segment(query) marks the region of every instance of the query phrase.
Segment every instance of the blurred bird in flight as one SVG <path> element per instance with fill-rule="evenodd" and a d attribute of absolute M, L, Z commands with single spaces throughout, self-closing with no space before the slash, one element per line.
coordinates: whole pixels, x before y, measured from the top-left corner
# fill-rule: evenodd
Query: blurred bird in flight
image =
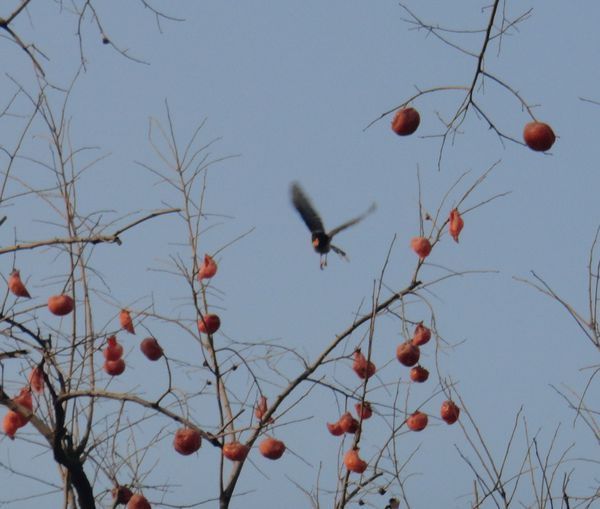
<path fill-rule="evenodd" d="M 294 206 L 312 234 L 312 244 L 316 252 L 321 255 L 320 264 L 322 270 L 327 264 L 327 253 L 331 250 L 343 258 L 347 259 L 346 253 L 338 247 L 330 243 L 332 238 L 342 231 L 356 224 L 362 220 L 376 209 L 376 205 L 372 204 L 368 210 L 359 216 L 354 218 L 327 232 L 325 230 L 322 220 L 312 204 L 298 183 L 294 182 L 291 186 L 291 198 Z"/>

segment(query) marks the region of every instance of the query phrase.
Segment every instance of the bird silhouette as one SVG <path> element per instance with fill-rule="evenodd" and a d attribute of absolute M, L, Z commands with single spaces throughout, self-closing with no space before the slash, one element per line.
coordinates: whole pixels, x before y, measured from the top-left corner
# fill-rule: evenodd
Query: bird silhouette
<path fill-rule="evenodd" d="M 292 202 L 304 222 L 310 231 L 312 236 L 312 244 L 316 252 L 321 255 L 320 262 L 320 268 L 323 269 L 327 264 L 327 255 L 331 249 L 343 259 L 348 259 L 346 253 L 341 249 L 331 243 L 332 238 L 342 231 L 356 224 L 361 221 L 376 209 L 374 202 L 369 209 L 361 215 L 354 218 L 327 232 L 326 232 L 321 218 L 309 199 L 304 192 L 298 183 L 294 182 L 291 186 L 291 196 Z"/>

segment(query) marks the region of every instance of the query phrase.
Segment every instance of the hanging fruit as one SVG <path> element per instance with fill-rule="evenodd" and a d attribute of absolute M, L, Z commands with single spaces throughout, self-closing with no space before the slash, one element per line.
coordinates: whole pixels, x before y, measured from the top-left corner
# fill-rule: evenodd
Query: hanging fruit
<path fill-rule="evenodd" d="M 22 406 L 30 412 L 33 412 L 33 402 L 31 392 L 28 387 L 24 387 L 20 389 L 19 394 L 13 398 L 13 402 L 14 402 Z M 21 427 L 27 424 L 32 417 L 21 413 L 21 411 L 17 411 L 18 416 L 19 414 L 21 425 L 20 423 L 20 428 Z"/>
<path fill-rule="evenodd" d="M 205 254 L 203 262 L 199 269 L 198 276 L 199 280 L 212 278 L 217 272 L 218 267 L 215 261 L 207 254 Z"/>
<path fill-rule="evenodd" d="M 259 450 L 262 455 L 267 458 L 273 460 L 279 459 L 282 456 L 286 449 L 285 443 L 272 437 L 266 437 L 259 445 Z"/>
<path fill-rule="evenodd" d="M 131 496 L 131 497 L 127 505 L 127 509 L 151 509 L 151 506 L 147 499 L 141 494 L 135 494 Z"/>
<path fill-rule="evenodd" d="M 523 137 L 525 142 L 528 147 L 535 151 L 546 151 L 551 148 L 555 141 L 555 135 L 551 127 L 547 124 L 535 121 L 526 124 L 523 133 Z"/>
<path fill-rule="evenodd" d="M 122 328 L 131 334 L 135 334 L 134 326 L 130 312 L 126 309 L 122 309 L 119 314 L 119 321 Z"/>
<path fill-rule="evenodd" d="M 19 411 L 8 410 L 7 414 L 4 416 L 2 425 L 4 433 L 13 440 L 17 430 L 27 424 L 32 416 L 25 416 L 19 409 Z M 24 407 L 31 413 L 33 410 L 33 403 L 31 393 L 29 388 L 25 387 L 20 390 L 19 394 L 12 399 L 12 401 Z"/>
<path fill-rule="evenodd" d="M 340 418 L 338 422 L 340 427 L 344 433 L 355 434 L 359 427 L 359 422 L 349 413 L 351 412 L 345 412 Z"/>
<path fill-rule="evenodd" d="M 450 425 L 455 423 L 459 419 L 460 410 L 458 406 L 454 402 L 450 400 L 443 401 L 440 412 L 441 417 L 446 423 Z"/>
<path fill-rule="evenodd" d="M 423 325 L 423 322 L 419 322 L 415 328 L 414 334 L 412 340 L 412 344 L 416 346 L 421 346 L 427 343 L 431 338 L 431 333 L 430 329 Z"/>
<path fill-rule="evenodd" d="M 2 422 L 3 432 L 13 441 L 17 431 L 21 426 L 22 419 L 20 415 L 10 409 L 5 415 Z"/>
<path fill-rule="evenodd" d="M 147 358 L 152 361 L 156 361 L 160 359 L 163 355 L 163 350 L 157 340 L 153 337 L 146 337 L 140 344 L 140 349 Z"/>
<path fill-rule="evenodd" d="M 119 358 L 115 360 L 105 360 L 103 367 L 104 371 L 111 376 L 118 376 L 122 374 L 125 370 L 126 366 L 125 362 L 123 358 Z"/>
<path fill-rule="evenodd" d="M 458 243 L 459 241 L 459 235 L 462 230 L 464 226 L 464 221 L 461 216 L 458 210 L 455 208 L 451 210 L 449 217 L 449 232 L 453 239 Z"/>
<path fill-rule="evenodd" d="M 111 361 L 115 361 L 121 358 L 123 354 L 123 349 L 122 344 L 118 343 L 117 339 L 115 335 L 112 335 L 107 338 L 107 347 L 104 349 L 103 354 L 106 360 Z"/>
<path fill-rule="evenodd" d="M 406 341 L 397 347 L 396 355 L 399 362 L 405 366 L 410 367 L 416 364 L 419 360 L 420 356 L 420 352 L 419 347 L 413 344 L 412 341 Z"/>
<path fill-rule="evenodd" d="M 191 428 L 184 427 L 177 430 L 174 437 L 173 446 L 177 452 L 183 455 L 190 455 L 199 450 L 201 446 L 201 436 L 198 430 Z"/>
<path fill-rule="evenodd" d="M 326 423 L 328 430 L 332 435 L 336 436 L 340 436 L 344 434 L 344 430 L 341 427 L 339 422 L 335 422 L 337 423 Z"/>
<path fill-rule="evenodd" d="M 411 241 L 411 247 L 415 253 L 419 256 L 421 260 L 425 259 L 430 253 L 432 249 L 431 243 L 427 238 L 423 237 L 414 237 Z"/>
<path fill-rule="evenodd" d="M 429 371 L 421 366 L 417 365 L 411 369 L 409 374 L 412 381 L 419 383 L 423 383 L 428 379 L 429 375 Z"/>
<path fill-rule="evenodd" d="M 237 441 L 233 441 L 223 445 L 223 456 L 232 461 L 243 461 L 247 456 L 250 450 L 248 446 Z"/>
<path fill-rule="evenodd" d="M 37 393 L 42 393 L 44 388 L 44 381 L 42 368 L 38 366 L 31 369 L 29 376 L 29 383 L 33 391 Z"/>
<path fill-rule="evenodd" d="M 72 312 L 74 308 L 74 301 L 70 296 L 63 294 L 60 295 L 56 295 L 49 297 L 48 302 L 48 307 L 49 311 L 55 315 L 60 316 L 64 316 Z"/>
<path fill-rule="evenodd" d="M 407 418 L 406 423 L 409 429 L 413 431 L 421 431 L 427 426 L 428 420 L 428 416 L 420 411 L 416 411 L 416 412 L 412 414 Z"/>
<path fill-rule="evenodd" d="M 344 457 L 344 464 L 349 471 L 357 473 L 363 473 L 366 469 L 368 465 L 365 461 L 360 458 L 358 453 L 359 449 L 358 448 L 352 449 L 347 452 Z"/>
<path fill-rule="evenodd" d="M 370 403 L 365 401 L 366 402 L 360 403 L 360 402 L 355 404 L 355 406 L 356 412 L 358 417 L 364 419 L 362 420 L 369 419 L 372 415 L 372 408 Z"/>
<path fill-rule="evenodd" d="M 267 398 L 263 395 L 261 395 L 255 407 L 255 417 L 261 422 L 263 418 L 268 409 Z M 270 424 L 274 421 L 272 417 L 268 421 Z"/>
<path fill-rule="evenodd" d="M 353 369 L 358 376 L 362 379 L 367 379 L 371 377 L 376 371 L 376 366 L 362 354 L 360 349 L 357 349 L 354 353 Z"/>
<path fill-rule="evenodd" d="M 392 129 L 397 135 L 404 136 L 412 134 L 416 131 L 420 123 L 420 116 L 417 110 L 411 107 L 398 110 L 392 121 Z"/>
<path fill-rule="evenodd" d="M 220 325 L 220 319 L 218 315 L 214 314 L 207 314 L 203 318 L 198 319 L 198 328 L 200 332 L 208 334 L 213 334 L 219 329 Z"/>
<path fill-rule="evenodd" d="M 31 297 L 20 277 L 20 270 L 14 269 L 11 273 L 8 280 L 8 288 L 15 296 L 20 297 L 29 298 Z"/>

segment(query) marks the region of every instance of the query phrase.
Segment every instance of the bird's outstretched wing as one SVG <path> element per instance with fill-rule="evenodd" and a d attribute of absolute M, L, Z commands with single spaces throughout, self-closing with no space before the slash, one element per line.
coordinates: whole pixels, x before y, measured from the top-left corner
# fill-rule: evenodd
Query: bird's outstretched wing
<path fill-rule="evenodd" d="M 291 198 L 294 206 L 309 229 L 313 233 L 324 232 L 324 227 L 320 217 L 298 183 L 294 182 L 291 186 Z"/>
<path fill-rule="evenodd" d="M 377 204 L 373 203 L 368 210 L 359 216 L 354 218 L 331 230 L 328 234 L 331 239 L 338 233 L 344 230 L 349 227 L 354 225 L 361 221 L 365 218 L 370 214 L 376 210 L 376 205 Z"/>

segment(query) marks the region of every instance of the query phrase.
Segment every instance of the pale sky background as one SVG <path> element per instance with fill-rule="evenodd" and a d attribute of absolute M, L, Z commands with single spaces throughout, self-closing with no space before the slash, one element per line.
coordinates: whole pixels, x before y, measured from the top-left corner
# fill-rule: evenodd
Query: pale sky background
<path fill-rule="evenodd" d="M 509 142 L 504 144 L 471 109 L 458 137 L 444 150 L 441 171 L 437 168 L 441 120 L 454 114 L 464 92 L 450 91 L 426 95 L 412 103 L 422 116 L 416 135 L 400 138 L 389 129 L 390 115 L 363 132 L 367 124 L 423 88 L 471 83 L 476 61 L 403 22 L 406 12 L 394 1 L 245 2 L 201 0 L 156 5 L 182 22 L 161 22 L 161 34 L 150 12 L 137 2 L 107 2 L 96 6 L 110 40 L 149 65 L 129 61 L 103 43 L 94 25 L 83 22 L 83 47 L 88 67 L 77 79 L 67 111 L 73 147 L 99 147 L 77 161 L 82 166 L 106 154 L 83 179 L 79 199 L 82 210 L 112 209 L 112 217 L 160 208 L 175 198 L 135 161 L 157 167 L 161 164 L 146 140 L 149 116 L 164 122 L 166 99 L 182 146 L 202 120 L 201 143 L 220 138 L 209 150 L 214 157 L 235 156 L 208 171 L 206 210 L 217 214 L 201 241 L 201 252 L 213 252 L 253 228 L 252 233 L 220 253 L 214 305 L 224 322 L 218 340 L 273 340 L 313 358 L 366 307 L 392 241 L 396 237 L 384 281 L 388 289 L 399 290 L 408 284 L 417 259 L 407 245 L 419 231 L 417 173 L 420 169 L 424 207 L 433 213 L 449 187 L 468 169 L 473 173 L 450 196 L 444 215 L 478 176 L 499 160 L 486 182 L 464 202 L 467 208 L 505 191 L 512 193 L 468 214 L 458 246 L 446 234 L 420 274 L 424 282 L 451 271 L 494 270 L 441 282 L 428 294 L 442 338 L 459 346 L 439 354 L 440 372 L 454 380 L 499 462 L 520 406 L 532 436 L 538 431 L 543 453 L 560 425 L 552 460 L 574 443 L 566 457 L 598 459 L 598 443 L 550 385 L 584 391 L 599 354 L 558 304 L 514 279 L 535 271 L 575 308 L 587 314 L 587 259 L 598 223 L 598 126 L 600 107 L 578 98 L 600 99 L 598 2 L 507 1 L 506 14 L 511 19 L 533 7 L 532 16 L 488 49 L 486 70 L 500 77 L 533 106 L 537 118 L 551 124 L 559 138 L 548 156 Z M 328 434 L 324 424 L 339 417 L 332 393 L 318 388 L 282 420 L 289 423 L 275 431 L 291 451 L 278 462 L 266 462 L 254 450 L 237 489 L 251 492 L 231 505 L 237 507 L 309 507 L 307 499 L 287 478 L 311 490 L 321 464 L 321 488 L 334 489 L 340 440 Z M 96 327 L 113 327 L 120 305 L 142 310 L 153 300 L 162 313 L 187 316 L 182 283 L 158 270 L 186 237 L 175 219 L 164 216 L 123 235 L 123 246 L 97 246 L 94 263 L 110 286 L 110 298 L 97 299 Z M 426 431 L 401 436 L 401 455 L 421 447 L 404 473 L 415 473 L 404 484 L 412 508 L 468 507 L 473 477 L 454 445 L 473 457 L 460 428 L 432 419 Z M 153 503 L 188 504 L 218 496 L 215 474 L 218 451 L 206 444 L 197 455 L 184 458 L 173 452 L 168 435 L 142 465 L 145 472 L 159 456 L 161 461 L 145 480 L 148 485 L 179 484 L 168 493 L 147 489 L 146 494 Z M 74 19 L 55 2 L 34 4 L 17 25 L 20 34 L 44 51 L 49 79 L 66 87 L 78 70 L 79 56 Z M 331 254 L 328 269 L 321 271 L 307 231 L 289 202 L 289 184 L 296 180 L 302 184 L 330 228 L 377 203 L 376 213 L 335 240 L 349 254 L 350 264 Z M 415 13 L 431 24 L 466 30 L 484 29 L 489 14 L 485 2 L 406 2 Z M 514 97 L 488 80 L 476 100 L 502 131 L 519 139 L 528 117 Z M 49 217 L 41 202 L 29 199 L 25 204 L 5 207 L 4 246 L 20 239 L 46 238 L 58 232 L 40 221 Z M 30 279 L 36 305 L 63 283 L 51 277 L 65 272 L 66 261 L 48 252 L 18 253 L 16 264 Z M 143 390 L 150 397 L 164 389 L 164 367 L 145 363 L 137 349 L 138 338 L 122 337 L 129 354 L 127 372 L 110 386 L 115 390 Z M 388 380 L 409 375 L 393 358 L 403 334 L 398 320 L 385 315 L 376 322 L 374 361 Z M 1 38 L 3 104 L 16 89 L 8 74 L 35 94 L 35 82 L 30 63 L 18 47 Z M 57 474 L 49 455 L 21 441 L 0 440 L 0 457 L 6 465 L 29 461 L 49 478 Z M 198 351 L 175 329 L 150 321 L 145 324 L 174 359 L 187 359 Z M 558 472 L 572 470 L 572 493 L 588 493 L 598 487 L 597 462 L 572 461 Z M 407 407 L 417 406 L 437 390 L 432 343 L 424 350 L 422 363 L 432 371 L 431 381 L 410 390 Z M 23 155 L 49 161 L 43 130 L 38 123 L 26 138 Z M 374 418 L 365 425 L 363 448 L 365 459 L 372 458 L 380 442 L 382 422 Z M 317 373 L 353 387 L 358 386 L 348 360 Z M 0 469 L 0 484 L 14 486 L 16 496 L 47 490 Z M 215 400 L 206 396 L 193 409 L 195 422 L 212 430 Z M 48 175 L 31 161 L 20 159 L 14 169 L 21 178 L 42 182 Z M 0 118 L 0 144 L 13 147 L 15 118 Z M 451 35 L 454 41 L 477 53 L 481 45 L 482 33 Z M 521 425 L 509 469 L 518 468 L 525 446 Z M 208 374 L 182 370 L 175 382 L 183 388 Z M 443 397 L 437 396 L 422 408 L 436 417 Z M 362 328 L 339 353 L 349 354 L 364 336 Z M 414 306 L 410 319 L 431 319 L 425 306 Z M 387 497 L 365 497 L 368 507 L 384 507 Z M 598 401 L 598 383 L 590 384 L 588 402 Z M 292 377 L 301 367 L 292 362 L 280 366 Z M 8 275 L 14 259 L 4 256 L 1 271 Z M 174 432 L 178 427 L 162 418 L 155 424 Z M 39 310 L 39 317 L 55 328 L 60 323 Z M 275 397 L 278 387 L 266 385 L 268 396 Z M 19 433 L 37 441 L 29 427 Z M 32 507 L 31 499 L 9 507 Z M 330 507 L 331 499 L 323 493 L 322 507 Z M 6 374 L 18 388 L 18 374 Z M 240 373 L 240 388 L 249 381 Z M 386 401 L 381 390 L 374 399 Z"/>

